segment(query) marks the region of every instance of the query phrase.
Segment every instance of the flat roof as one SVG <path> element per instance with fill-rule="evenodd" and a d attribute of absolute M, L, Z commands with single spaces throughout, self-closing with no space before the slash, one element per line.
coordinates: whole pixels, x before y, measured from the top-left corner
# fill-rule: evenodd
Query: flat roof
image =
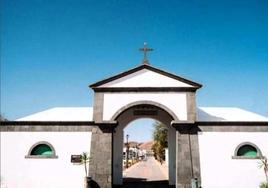
<path fill-rule="evenodd" d="M 88 121 L 93 121 L 93 107 L 56 107 L 52 108 L 17 119 L 14 121 L 64 121 L 75 121 L 79 122 Z M 197 107 L 197 121 L 205 121 L 209 122 L 218 121 L 226 121 L 241 122 L 246 121 L 244 122 L 251 121 L 268 121 L 268 118 L 258 114 L 238 108 L 234 107 Z"/>

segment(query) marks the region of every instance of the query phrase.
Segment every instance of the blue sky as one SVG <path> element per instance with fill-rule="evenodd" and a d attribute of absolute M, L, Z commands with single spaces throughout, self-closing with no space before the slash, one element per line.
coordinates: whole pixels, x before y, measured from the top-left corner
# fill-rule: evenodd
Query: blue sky
<path fill-rule="evenodd" d="M 129 135 L 129 141 L 133 141 L 144 142 L 148 141 L 153 140 L 153 132 L 154 128 L 153 125 L 155 122 L 155 120 L 148 118 L 141 118 L 143 119 L 138 119 L 134 121 L 130 122 L 124 130 L 124 140 L 126 143 L 126 135 Z"/>
<path fill-rule="evenodd" d="M 53 107 L 62 106 L 92 106 L 92 91 L 88 88 L 89 84 L 139 65 L 142 59 L 142 55 L 138 50 L 145 40 L 155 50 L 149 54 L 149 59 L 152 65 L 203 84 L 203 88 L 197 92 L 197 101 L 199 106 L 234 106 L 239 107 L 268 116 L 268 20 L 268 0 L 243 0 L 239 1 L 191 0 L 184 1 L 174 0 L 165 1 L 155 0 L 128 1 L 122 0 L 97 1 L 85 0 L 1 0 L 1 114 L 12 120 L 29 114 Z"/>

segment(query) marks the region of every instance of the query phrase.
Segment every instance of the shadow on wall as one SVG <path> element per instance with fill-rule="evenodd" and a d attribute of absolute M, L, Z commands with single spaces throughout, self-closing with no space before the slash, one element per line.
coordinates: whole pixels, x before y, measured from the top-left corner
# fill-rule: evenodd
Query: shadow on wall
<path fill-rule="evenodd" d="M 113 188 L 175 188 L 175 185 L 172 185 L 172 186 L 167 183 L 169 182 L 165 180 L 163 181 L 147 181 L 147 179 L 143 178 L 124 178 L 124 182 L 123 185 L 113 185 Z"/>
<path fill-rule="evenodd" d="M 90 181 L 89 182 L 87 188 L 100 188 L 100 187 L 96 181 L 92 180 Z"/>
<path fill-rule="evenodd" d="M 199 108 L 197 108 L 197 114 L 198 120 L 215 121 L 222 121 L 226 119 L 220 117 L 214 116 L 210 114 L 209 114 L 201 109 Z"/>

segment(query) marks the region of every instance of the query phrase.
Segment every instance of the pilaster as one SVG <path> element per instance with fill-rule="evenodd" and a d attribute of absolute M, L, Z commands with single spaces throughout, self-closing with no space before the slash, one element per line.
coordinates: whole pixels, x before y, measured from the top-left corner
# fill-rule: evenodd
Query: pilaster
<path fill-rule="evenodd" d="M 101 126 L 95 128 L 92 132 L 91 151 L 90 155 L 91 157 L 91 161 L 89 165 L 90 175 L 94 181 L 96 181 L 98 185 L 102 188 L 111 188 L 112 186 L 112 135 L 113 129 L 111 125 L 110 124 L 110 128 L 104 128 L 106 129 L 101 128 Z"/>
<path fill-rule="evenodd" d="M 197 178 L 199 182 L 199 186 L 201 182 L 200 169 L 199 149 L 198 138 L 198 133 L 197 135 L 198 129 L 194 125 L 190 125 L 188 124 L 186 125 L 177 125 L 176 128 L 176 138 L 177 142 L 176 153 L 176 188 L 191 188 L 191 182 L 193 178 Z"/>
<path fill-rule="evenodd" d="M 103 112 L 104 98 L 104 94 L 100 92 L 94 92 L 94 98 L 93 113 L 93 121 L 98 122 L 103 122 Z"/>
<path fill-rule="evenodd" d="M 187 111 L 187 121 L 194 121 L 192 122 L 196 121 L 196 93 L 194 92 L 187 92 L 186 95 Z"/>

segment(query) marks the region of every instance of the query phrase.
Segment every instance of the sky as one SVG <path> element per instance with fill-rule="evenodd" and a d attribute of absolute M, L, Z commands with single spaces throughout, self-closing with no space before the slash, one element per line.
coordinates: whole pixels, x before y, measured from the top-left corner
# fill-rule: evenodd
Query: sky
<path fill-rule="evenodd" d="M 129 135 L 128 141 L 146 142 L 149 141 L 153 140 L 153 136 L 154 126 L 153 126 L 156 121 L 154 119 L 146 118 L 141 118 L 143 119 L 138 119 L 131 122 L 130 122 L 124 130 L 124 142 L 127 142 L 126 135 Z"/>
<path fill-rule="evenodd" d="M 168 0 L 139 0 L 135 1 L 117 0 L 97 1 L 89 0 L 1 0 L 1 114 L 12 120 L 53 107 L 78 106 L 92 106 L 93 92 L 88 88 L 90 84 L 137 66 L 141 63 L 143 55 L 138 50 L 145 41 L 155 50 L 148 55 L 151 65 L 202 84 L 204 85 L 197 93 L 197 106 L 215 106 L 238 107 L 268 116 L 268 20 L 268 1 L 264 0 Z"/>

